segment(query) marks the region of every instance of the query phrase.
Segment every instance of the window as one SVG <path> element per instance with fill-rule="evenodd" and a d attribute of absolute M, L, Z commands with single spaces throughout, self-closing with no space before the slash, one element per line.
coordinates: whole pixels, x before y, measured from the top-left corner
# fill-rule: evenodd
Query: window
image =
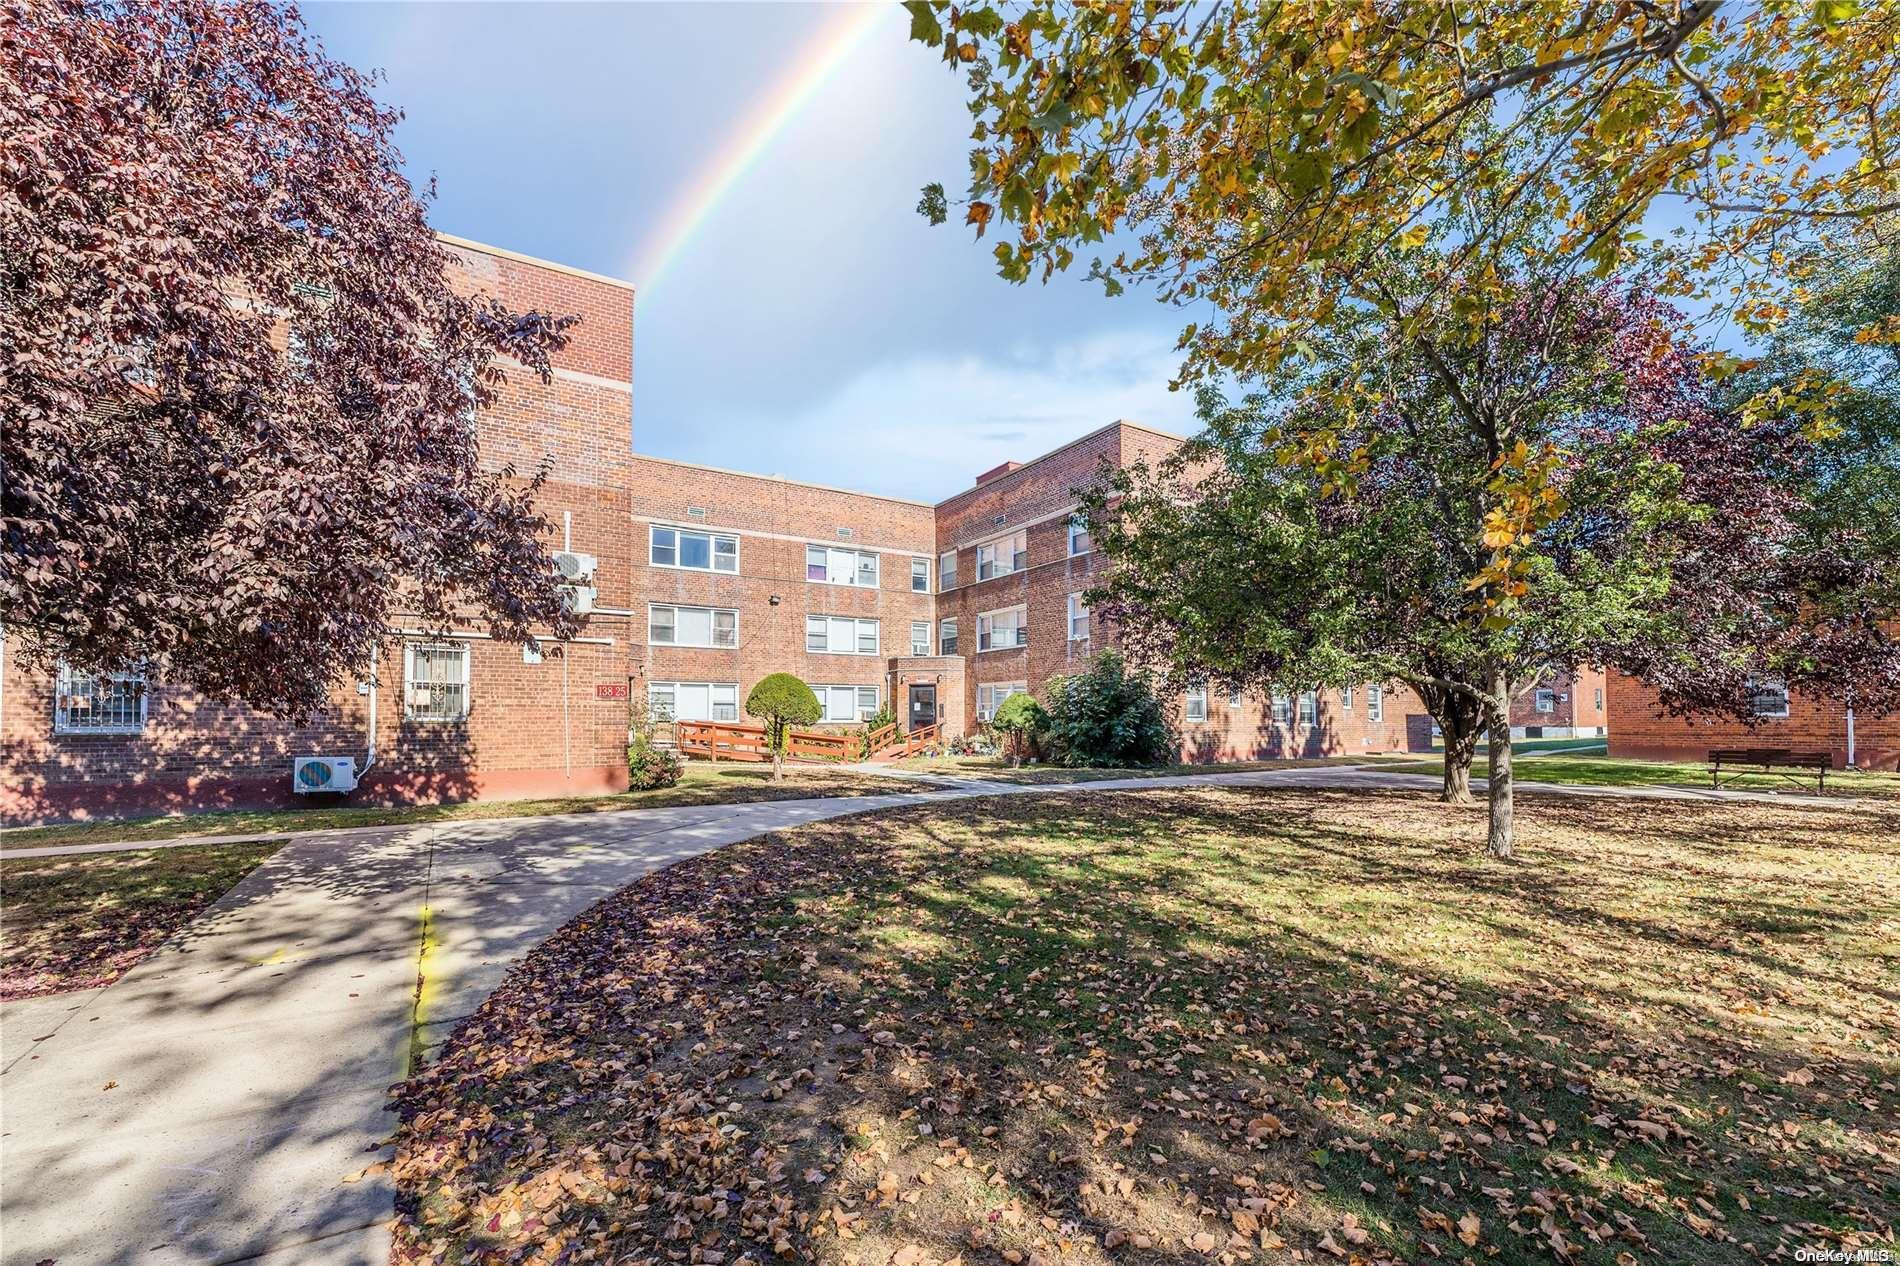
<path fill-rule="evenodd" d="M 1207 692 L 1204 686 L 1189 688 L 1185 693 L 1184 715 L 1187 722 L 1205 722 L 1207 718 Z"/>
<path fill-rule="evenodd" d="M 738 720 L 738 687 L 736 683 L 674 682 L 650 682 L 649 687 L 649 705 L 653 719 L 657 721 L 702 721 L 729 722 Z"/>
<path fill-rule="evenodd" d="M 1000 611 L 978 614 L 977 621 L 978 651 L 986 651 L 1026 646 L 1028 641 L 1026 615 L 1026 607 L 1015 607 Z"/>
<path fill-rule="evenodd" d="M 1227 696 L 1227 705 L 1231 708 L 1240 708 L 1243 704 L 1243 692 L 1237 689 L 1229 692 Z"/>
<path fill-rule="evenodd" d="M 930 564 L 928 558 L 920 557 L 913 557 L 911 564 L 911 588 L 913 592 L 926 593 L 930 592 Z"/>
<path fill-rule="evenodd" d="M 1077 512 L 1069 518 L 1067 528 L 1068 555 L 1073 556 L 1088 553 L 1092 548 L 1092 542 L 1086 517 Z"/>
<path fill-rule="evenodd" d="M 977 580 L 981 581 L 1023 570 L 1026 566 L 1026 532 L 1019 530 L 1011 535 L 977 546 Z"/>
<path fill-rule="evenodd" d="M 468 716 L 469 692 L 469 646 L 457 644 L 410 644 L 405 649 L 405 714 L 409 719 L 440 721 L 458 721 Z"/>
<path fill-rule="evenodd" d="M 1553 690 L 1540 688 L 1534 692 L 1534 705 L 1536 712 L 1541 714 L 1554 713 L 1556 702 L 1556 694 Z"/>
<path fill-rule="evenodd" d="M 1784 680 L 1777 677 L 1750 678 L 1749 683 L 1751 713 L 1757 717 L 1784 718 L 1789 715 L 1789 699 Z"/>
<path fill-rule="evenodd" d="M 1340 692 L 1341 711 L 1349 712 L 1353 710 L 1354 698 L 1354 687 L 1345 685 Z"/>
<path fill-rule="evenodd" d="M 869 552 L 813 545 L 806 548 L 807 580 L 812 582 L 877 588 L 879 582 L 878 555 Z"/>
<path fill-rule="evenodd" d="M 1594 695 L 1594 706 L 1599 712 L 1604 708 L 1603 692 L 1603 688 L 1600 686 L 1595 688 Z"/>
<path fill-rule="evenodd" d="M 653 645 L 672 645 L 698 647 L 729 648 L 738 646 L 738 610 L 649 604 L 649 643 Z"/>
<path fill-rule="evenodd" d="M 928 621 L 912 621 L 910 627 L 910 638 L 911 646 L 910 653 L 914 656 L 928 656 L 930 652 L 930 625 Z"/>
<path fill-rule="evenodd" d="M 1081 594 L 1072 592 L 1067 598 L 1067 615 L 1068 639 L 1072 641 L 1087 640 L 1090 635 L 1090 611 Z"/>
<path fill-rule="evenodd" d="M 1317 697 L 1315 692 L 1308 691 L 1301 693 L 1298 697 L 1298 718 L 1301 725 L 1310 726 L 1317 723 Z"/>
<path fill-rule="evenodd" d="M 876 655 L 879 651 L 879 621 L 874 618 L 860 618 L 814 615 L 807 617 L 807 651 L 814 653 Z"/>
<path fill-rule="evenodd" d="M 823 708 L 822 722 L 851 723 L 868 720 L 879 711 L 879 689 L 875 686 L 831 685 L 812 684 L 811 688 Z"/>
<path fill-rule="evenodd" d="M 1366 686 L 1366 709 L 1368 720 L 1375 722 L 1383 722 L 1383 685 L 1369 682 Z"/>
<path fill-rule="evenodd" d="M 957 551 L 951 550 L 939 554 L 938 579 L 938 588 L 941 593 L 954 588 L 957 581 Z"/>
<path fill-rule="evenodd" d="M 939 623 L 939 653 L 948 656 L 958 654 L 958 622 L 956 618 L 946 618 Z"/>
<path fill-rule="evenodd" d="M 736 574 L 738 570 L 738 539 L 734 536 L 656 526 L 650 528 L 650 566 L 713 571 Z"/>
<path fill-rule="evenodd" d="M 1272 719 L 1275 724 L 1284 725 L 1290 723 L 1291 713 L 1291 700 L 1285 695 L 1274 695 L 1271 700 L 1271 707 Z"/>
<path fill-rule="evenodd" d="M 54 732 L 69 734 L 106 734 L 135 735 L 143 732 L 147 716 L 146 682 L 142 671 L 123 672 L 109 675 L 96 675 L 61 664 L 58 669 Z"/>
<path fill-rule="evenodd" d="M 1027 693 L 1026 682 L 989 683 L 981 684 L 977 687 L 977 713 L 979 721 L 988 721 L 993 718 L 997 709 L 1005 699 L 1014 694 Z"/>

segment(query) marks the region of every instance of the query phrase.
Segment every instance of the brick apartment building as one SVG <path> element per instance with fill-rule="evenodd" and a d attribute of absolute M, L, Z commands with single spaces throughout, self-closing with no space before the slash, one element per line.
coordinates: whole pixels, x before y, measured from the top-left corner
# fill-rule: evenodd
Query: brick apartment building
<path fill-rule="evenodd" d="M 446 236 L 458 279 L 511 305 L 582 316 L 548 383 L 516 372 L 479 420 L 483 462 L 529 470 L 552 461 L 538 504 L 554 526 L 549 547 L 594 558 L 592 611 L 576 639 L 531 650 L 487 638 L 476 621 L 445 636 L 398 622 L 372 677 L 339 688 L 322 714 L 298 727 L 161 682 L 24 671 L 0 637 L 0 820 L 13 824 L 72 816 L 289 802 L 294 757 L 355 756 L 363 775 L 353 800 L 376 802 L 591 793 L 625 787 L 624 749 L 631 701 L 642 699 L 677 719 L 742 720 L 744 695 L 765 674 L 789 671 L 814 686 L 830 725 L 857 725 L 887 703 L 907 728 L 938 722 L 950 736 L 979 726 L 1003 699 L 1077 667 L 1104 642 L 1080 600 L 1101 564 L 1076 516 L 1076 490 L 1101 468 L 1164 456 L 1180 437 L 1118 421 L 1028 463 L 1005 463 L 936 505 L 637 455 L 632 450 L 632 288 L 627 283 Z M 1403 750 L 1430 742 L 1430 718 L 1406 688 L 1369 682 L 1353 689 L 1267 699 L 1189 691 L 1178 703 L 1186 757 L 1203 760 Z"/>
<path fill-rule="evenodd" d="M 1548 673 L 1517 695 L 1511 709 L 1511 729 L 1514 738 L 1570 738 L 1601 737 L 1608 733 L 1605 672 L 1601 669 L 1585 668 L 1572 673 Z"/>
<path fill-rule="evenodd" d="M 1757 747 L 1830 752 L 1836 769 L 1850 766 L 1873 770 L 1900 770 L 1900 713 L 1877 714 L 1855 713 L 1844 700 L 1789 692 L 1781 682 L 1762 682 L 1753 696 L 1754 726 L 1732 717 L 1711 715 L 1675 716 L 1663 711 L 1655 688 L 1623 674 L 1611 673 L 1607 681 L 1610 724 L 1610 755 L 1655 759 L 1704 760 L 1711 749 Z"/>

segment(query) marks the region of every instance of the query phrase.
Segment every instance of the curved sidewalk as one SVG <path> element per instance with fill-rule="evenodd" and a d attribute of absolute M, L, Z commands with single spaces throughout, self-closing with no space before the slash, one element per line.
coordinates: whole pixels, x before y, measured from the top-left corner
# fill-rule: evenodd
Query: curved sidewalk
<path fill-rule="evenodd" d="M 1435 777 L 1331 767 L 1024 785 L 910 776 L 930 788 L 918 793 L 369 828 L 298 835 L 158 953 L 105 989 L 0 1005 L 0 1243 L 6 1264 L 307 1262 L 384 1264 L 393 1189 L 373 1167 L 394 1122 L 383 1111 L 386 1088 L 490 991 L 515 960 L 587 906 L 659 866 L 761 833 L 846 815 L 973 797 L 1228 784 L 1344 788 L 1432 788 Z M 1754 794 L 1520 784 L 1523 791 L 1672 799 L 1762 799 Z M 150 847 L 136 843 L 11 852 L 8 856 Z M 1772 801 L 1846 807 L 1841 801 L 1778 795 Z"/>

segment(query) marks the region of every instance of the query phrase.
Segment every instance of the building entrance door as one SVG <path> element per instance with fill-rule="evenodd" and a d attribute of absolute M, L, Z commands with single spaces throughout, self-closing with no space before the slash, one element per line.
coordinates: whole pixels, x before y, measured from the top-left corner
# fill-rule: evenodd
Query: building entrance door
<path fill-rule="evenodd" d="M 935 685 L 911 685 L 908 690 L 909 707 L 907 732 L 914 732 L 937 723 L 937 698 Z"/>

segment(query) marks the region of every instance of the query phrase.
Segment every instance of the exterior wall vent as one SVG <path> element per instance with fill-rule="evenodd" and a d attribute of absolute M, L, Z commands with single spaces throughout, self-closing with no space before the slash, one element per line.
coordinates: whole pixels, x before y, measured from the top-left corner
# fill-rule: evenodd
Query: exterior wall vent
<path fill-rule="evenodd" d="M 706 518 L 708 512 L 706 508 L 701 506 L 688 506 L 686 512 L 688 518 L 701 519 Z"/>
<path fill-rule="evenodd" d="M 843 540 L 850 540 L 854 538 L 854 529 L 847 527 L 841 527 L 836 530 L 837 538 Z"/>

